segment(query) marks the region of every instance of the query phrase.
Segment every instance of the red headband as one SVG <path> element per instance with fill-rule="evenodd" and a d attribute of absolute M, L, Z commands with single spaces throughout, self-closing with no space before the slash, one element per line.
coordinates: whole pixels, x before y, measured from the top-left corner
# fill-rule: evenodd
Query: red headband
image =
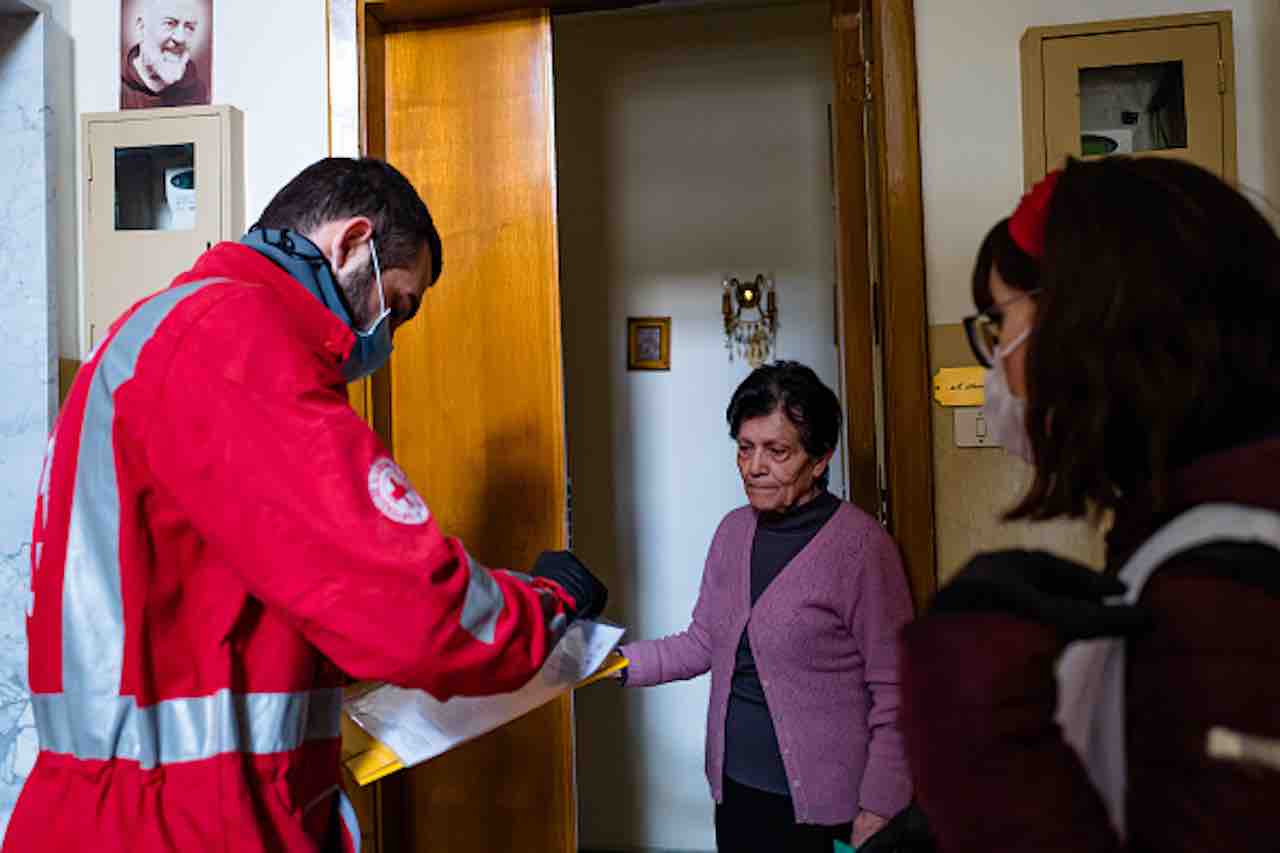
<path fill-rule="evenodd" d="M 1061 171 L 1050 172 L 1023 197 L 1008 222 L 1008 230 L 1013 241 L 1032 258 L 1039 260 L 1044 255 L 1045 227 L 1049 203 Z"/>

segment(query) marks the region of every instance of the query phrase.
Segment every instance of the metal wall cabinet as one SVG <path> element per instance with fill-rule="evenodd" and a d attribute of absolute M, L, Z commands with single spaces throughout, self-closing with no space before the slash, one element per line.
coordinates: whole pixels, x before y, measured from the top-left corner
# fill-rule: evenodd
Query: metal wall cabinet
<path fill-rule="evenodd" d="M 1115 154 L 1177 157 L 1195 162 L 1230 181 L 1236 178 L 1236 138 L 1232 20 L 1230 11 L 1192 14 L 1029 29 L 1021 41 L 1024 150 L 1024 178 L 1028 187 L 1070 157 L 1085 158 Z"/>
<path fill-rule="evenodd" d="M 243 113 L 230 106 L 205 106 L 86 114 L 82 116 L 84 171 L 84 303 L 82 341 L 90 350 L 103 336 L 110 323 L 138 299 L 163 288 L 214 242 L 238 238 L 244 230 Z"/>

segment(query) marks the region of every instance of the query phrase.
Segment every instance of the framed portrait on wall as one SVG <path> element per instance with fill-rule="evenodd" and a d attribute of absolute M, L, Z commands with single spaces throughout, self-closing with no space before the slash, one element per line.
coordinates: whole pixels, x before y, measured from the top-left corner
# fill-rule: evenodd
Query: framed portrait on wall
<path fill-rule="evenodd" d="M 671 317 L 639 317 L 628 319 L 628 370 L 654 370 L 665 371 L 670 370 L 671 324 Z"/>
<path fill-rule="evenodd" d="M 120 68 L 120 110 L 210 104 L 213 49 L 213 0 L 120 0 L 121 13 Z"/>

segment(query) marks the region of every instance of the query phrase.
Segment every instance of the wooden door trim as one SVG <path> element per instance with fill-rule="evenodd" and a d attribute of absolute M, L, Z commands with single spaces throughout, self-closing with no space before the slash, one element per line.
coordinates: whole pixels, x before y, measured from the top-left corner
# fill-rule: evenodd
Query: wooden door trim
<path fill-rule="evenodd" d="M 326 0 L 326 65 L 328 152 L 330 156 L 383 156 L 385 144 L 369 145 L 370 126 L 377 128 L 385 143 L 385 112 L 381 104 L 383 64 L 386 60 L 376 19 L 365 15 L 365 0 Z M 404 778 L 395 775 L 361 789 L 351 778 L 347 787 L 359 817 L 373 825 L 361 827 L 363 845 L 375 852 L 404 849 L 406 811 Z M 393 456 L 389 368 L 385 366 L 372 376 L 348 385 L 348 398 L 354 410 L 376 431 Z M 371 78 L 375 92 L 368 91 Z M 371 102 L 374 106 L 373 115 L 368 108 Z"/>
<path fill-rule="evenodd" d="M 873 516 L 879 514 L 880 500 L 875 418 L 874 339 L 878 331 L 873 320 L 864 118 L 866 87 L 861 0 L 831 0 L 832 50 L 833 59 L 832 162 L 836 205 L 834 228 L 840 316 L 841 376 L 845 414 L 845 448 L 847 499 Z"/>
<path fill-rule="evenodd" d="M 883 338 L 885 465 L 888 485 L 889 529 L 901 550 L 917 609 L 923 606 L 937 587 L 933 484 L 933 459 L 928 364 L 928 336 L 924 249 L 922 185 L 913 0 L 867 0 L 872 50 L 871 85 L 879 169 L 879 263 Z"/>

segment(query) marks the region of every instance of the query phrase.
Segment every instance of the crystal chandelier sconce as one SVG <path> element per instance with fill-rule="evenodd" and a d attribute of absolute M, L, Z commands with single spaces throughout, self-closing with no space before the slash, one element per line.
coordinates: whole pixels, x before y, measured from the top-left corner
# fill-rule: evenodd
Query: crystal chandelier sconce
<path fill-rule="evenodd" d="M 723 279 L 722 307 L 725 335 L 725 344 L 731 362 L 736 356 L 747 361 L 753 369 L 759 367 L 768 360 L 775 347 L 777 324 L 777 310 L 774 281 L 760 273 L 752 281 L 727 277 Z"/>

